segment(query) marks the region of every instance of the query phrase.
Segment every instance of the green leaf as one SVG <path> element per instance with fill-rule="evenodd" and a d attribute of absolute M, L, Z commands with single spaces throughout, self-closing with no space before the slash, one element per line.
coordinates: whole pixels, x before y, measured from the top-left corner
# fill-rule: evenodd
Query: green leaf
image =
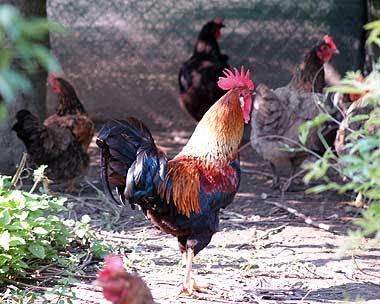
<path fill-rule="evenodd" d="M 46 201 L 42 200 L 40 201 L 36 200 L 34 201 L 30 201 L 26 202 L 26 208 L 30 210 L 31 211 L 36 211 L 42 209 L 47 209 L 48 207 L 48 203 L 47 205 Z"/>
<path fill-rule="evenodd" d="M 4 254 L 0 254 L 0 267 L 4 265 L 4 264 L 12 259 L 12 255 Z"/>
<path fill-rule="evenodd" d="M 45 228 L 41 227 L 36 227 L 33 229 L 33 233 L 34 232 L 39 235 L 47 235 L 49 233 Z"/>
<path fill-rule="evenodd" d="M 364 120 L 367 120 L 369 117 L 369 115 L 365 114 L 360 114 L 362 115 L 357 115 L 350 117 L 349 122 L 350 120 L 350 123 L 356 122 Z"/>
<path fill-rule="evenodd" d="M 367 193 L 366 191 L 366 196 L 369 198 L 376 199 L 380 199 L 380 188 L 376 188 L 371 190 L 370 189 Z"/>
<path fill-rule="evenodd" d="M 14 190 L 8 197 L 8 198 L 6 199 L 11 200 L 14 202 L 14 206 L 18 209 L 21 209 L 25 207 L 25 202 L 26 200 L 21 191 L 17 190 Z"/>
<path fill-rule="evenodd" d="M 6 208 L 5 210 L 1 211 L 0 214 L 0 227 L 5 227 L 11 223 L 11 220 L 9 212 Z"/>
<path fill-rule="evenodd" d="M 327 94 L 328 93 L 333 92 L 339 92 L 347 94 L 361 94 L 365 92 L 364 90 L 348 86 L 340 85 L 336 86 L 333 86 L 326 89 Z"/>
<path fill-rule="evenodd" d="M 0 246 L 6 251 L 8 251 L 10 246 L 10 233 L 6 230 L 7 231 L 3 231 L 0 235 Z"/>
<path fill-rule="evenodd" d="M 377 21 L 370 22 L 363 26 L 364 29 L 367 30 L 371 30 L 376 28 L 380 28 L 380 20 L 375 20 Z"/>
<path fill-rule="evenodd" d="M 0 269 L 0 274 L 5 274 L 6 275 L 9 271 L 9 267 L 7 266 L 1 266 Z"/>
<path fill-rule="evenodd" d="M 11 236 L 10 241 L 10 246 L 25 245 L 26 243 L 26 242 L 23 238 L 15 236 Z"/>
<path fill-rule="evenodd" d="M 80 238 L 83 238 L 86 234 L 88 231 L 88 229 L 86 228 L 79 228 L 81 229 L 76 229 L 75 231 L 76 235 Z"/>
<path fill-rule="evenodd" d="M 83 215 L 81 219 L 81 222 L 85 224 L 90 223 L 91 219 L 89 215 L 85 214 L 87 215 Z"/>
<path fill-rule="evenodd" d="M 29 244 L 28 250 L 36 257 L 42 259 L 44 259 L 46 255 L 45 252 L 45 248 L 42 246 L 38 244 L 31 244 L 30 246 Z"/>
<path fill-rule="evenodd" d="M 6 119 L 8 115 L 8 111 L 6 106 L 5 104 L 1 102 L 1 99 L 0 101 L 0 122 L 5 120 Z"/>
<path fill-rule="evenodd" d="M 22 211 L 20 215 L 18 217 L 20 221 L 22 221 L 26 220 L 29 214 L 29 212 L 27 211 Z"/>
<path fill-rule="evenodd" d="M 18 12 L 13 6 L 9 5 L 2 5 L 0 9 L 0 25 L 4 27 L 6 29 L 11 29 L 16 25 L 14 24 L 20 17 L 20 16 Z"/>

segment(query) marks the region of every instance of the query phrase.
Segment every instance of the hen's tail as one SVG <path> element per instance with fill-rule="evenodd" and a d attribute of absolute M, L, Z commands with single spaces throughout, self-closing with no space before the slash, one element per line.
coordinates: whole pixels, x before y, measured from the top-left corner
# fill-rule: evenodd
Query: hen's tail
<path fill-rule="evenodd" d="M 23 141 L 29 153 L 37 153 L 43 146 L 44 139 L 47 137 L 47 131 L 45 126 L 40 122 L 38 118 L 32 114 L 27 110 L 21 110 L 17 112 L 16 117 L 17 122 L 13 125 L 12 129 L 16 132 L 17 136 Z"/>
<path fill-rule="evenodd" d="M 155 197 L 158 185 L 163 181 L 166 173 L 167 158 L 165 154 L 157 148 L 150 132 L 142 122 L 134 118 L 129 118 L 126 120 L 116 120 L 107 122 L 100 131 L 96 142 L 101 151 L 101 173 L 103 182 L 107 192 L 113 201 L 117 202 L 112 193 L 111 186 L 116 187 L 120 200 L 123 204 L 128 200 L 132 206 L 138 201 Z"/>

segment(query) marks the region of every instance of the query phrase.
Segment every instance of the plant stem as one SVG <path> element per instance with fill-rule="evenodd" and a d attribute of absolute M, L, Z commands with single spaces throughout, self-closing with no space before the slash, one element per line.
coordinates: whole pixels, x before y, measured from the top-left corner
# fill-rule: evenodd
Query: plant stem
<path fill-rule="evenodd" d="M 12 187 L 15 187 L 19 179 L 22 172 L 25 167 L 27 158 L 27 153 L 25 152 L 23 152 L 23 155 L 16 172 L 11 181 L 11 182 Z"/>

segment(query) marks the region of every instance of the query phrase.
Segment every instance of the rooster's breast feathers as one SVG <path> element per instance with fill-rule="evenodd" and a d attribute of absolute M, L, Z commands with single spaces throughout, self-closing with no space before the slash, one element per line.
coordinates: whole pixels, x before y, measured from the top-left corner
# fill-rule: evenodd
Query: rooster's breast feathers
<path fill-rule="evenodd" d="M 217 210 L 228 205 L 232 200 L 223 198 L 224 193 L 234 195 L 238 189 L 240 177 L 240 168 L 238 158 L 223 166 L 216 164 L 208 164 L 191 157 L 181 156 L 168 162 L 168 170 L 164 181 L 158 191 L 161 199 L 165 200 L 168 204 L 173 203 L 179 213 L 190 217 L 191 212 L 199 213 L 207 209 Z"/>

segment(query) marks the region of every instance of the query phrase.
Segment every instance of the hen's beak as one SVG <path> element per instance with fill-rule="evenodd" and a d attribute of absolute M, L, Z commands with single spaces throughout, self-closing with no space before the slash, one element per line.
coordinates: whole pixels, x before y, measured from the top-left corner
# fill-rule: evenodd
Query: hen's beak
<path fill-rule="evenodd" d="M 340 51 L 338 49 L 334 49 L 334 54 L 340 54 Z"/>
<path fill-rule="evenodd" d="M 92 285 L 96 286 L 103 287 L 103 284 L 98 280 L 94 280 L 92 283 Z"/>

